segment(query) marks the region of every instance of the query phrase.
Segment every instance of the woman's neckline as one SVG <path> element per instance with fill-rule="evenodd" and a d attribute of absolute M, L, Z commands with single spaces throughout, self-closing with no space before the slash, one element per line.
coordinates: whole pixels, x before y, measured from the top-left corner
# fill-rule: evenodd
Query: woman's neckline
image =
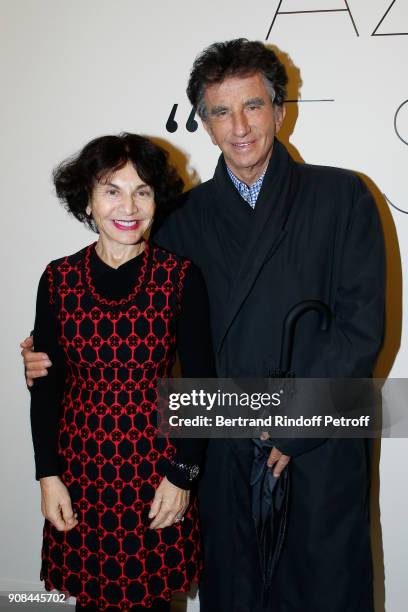
<path fill-rule="evenodd" d="M 93 253 L 103 265 L 107 266 L 110 270 L 115 271 L 133 260 L 126 262 L 116 269 L 111 267 L 102 260 L 97 254 L 95 249 L 96 245 L 96 242 L 88 246 L 85 251 L 84 264 L 84 271 L 85 281 L 89 289 L 91 294 L 96 301 L 102 304 L 110 306 L 118 306 L 126 304 L 133 300 L 140 288 L 145 278 L 147 264 L 150 248 L 148 241 L 146 241 L 145 248 L 137 257 L 141 257 L 141 265 L 140 272 L 137 276 L 135 285 L 127 296 L 117 300 L 104 298 L 97 290 L 94 284 L 91 271 L 91 257 Z"/>
<path fill-rule="evenodd" d="M 147 246 L 147 242 L 143 240 L 144 247 L 138 254 L 130 258 L 122 263 L 117 267 L 113 266 L 106 262 L 103 258 L 97 251 L 98 241 L 93 245 L 94 247 L 91 252 L 91 253 L 96 259 L 100 263 L 107 268 L 113 271 L 120 270 L 124 266 L 140 257 L 144 252 Z"/>
<path fill-rule="evenodd" d="M 113 272 L 119 271 L 125 267 L 129 264 L 133 263 L 137 260 L 141 260 L 144 253 L 146 249 L 147 243 L 145 244 L 145 248 L 138 254 L 124 262 L 117 267 L 112 266 L 109 264 L 97 253 L 96 246 L 97 243 L 95 243 L 95 248 L 91 249 L 91 257 L 93 257 L 97 264 L 106 269 Z"/>

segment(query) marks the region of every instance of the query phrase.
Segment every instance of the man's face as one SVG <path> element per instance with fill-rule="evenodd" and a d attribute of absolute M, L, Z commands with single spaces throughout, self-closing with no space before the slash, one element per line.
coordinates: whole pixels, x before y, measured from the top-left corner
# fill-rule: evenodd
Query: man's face
<path fill-rule="evenodd" d="M 258 73 L 251 76 L 243 77 L 230 77 L 218 84 L 214 84 L 207 87 L 205 93 L 205 101 L 207 112 L 207 118 L 203 123 L 212 140 L 223 152 L 226 163 L 234 174 L 241 180 L 250 185 L 263 173 L 271 156 L 275 134 L 279 132 L 285 116 L 285 107 L 274 106 L 262 75 Z"/>

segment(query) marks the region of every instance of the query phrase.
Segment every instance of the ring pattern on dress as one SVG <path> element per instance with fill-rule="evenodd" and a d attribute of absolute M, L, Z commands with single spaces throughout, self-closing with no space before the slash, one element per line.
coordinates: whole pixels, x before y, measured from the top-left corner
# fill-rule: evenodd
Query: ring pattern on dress
<path fill-rule="evenodd" d="M 101 611 L 113 605 L 122 610 L 131 610 L 134 604 L 150 607 L 158 596 L 169 600 L 174 591 L 189 591 L 191 580 L 197 579 L 200 566 L 197 509 L 195 503 L 190 506 L 184 520 L 159 531 L 149 529 L 148 514 L 155 490 L 165 471 L 165 465 L 174 455 L 174 448 L 167 439 L 156 437 L 157 378 L 169 376 L 175 357 L 175 315 L 179 306 L 183 278 L 189 262 L 151 246 L 146 253 L 141 283 L 128 300 L 116 302 L 100 300 L 93 287 L 91 276 L 85 273 L 91 246 L 76 254 L 50 264 L 48 271 L 50 298 L 59 320 L 60 338 L 68 367 L 59 432 L 59 450 L 62 467 L 62 480 L 69 489 L 74 509 L 78 514 L 78 525 L 69 532 L 59 532 L 46 520 L 44 525 L 41 576 L 47 590 L 56 589 L 75 595 L 80 605 L 95 604 Z"/>

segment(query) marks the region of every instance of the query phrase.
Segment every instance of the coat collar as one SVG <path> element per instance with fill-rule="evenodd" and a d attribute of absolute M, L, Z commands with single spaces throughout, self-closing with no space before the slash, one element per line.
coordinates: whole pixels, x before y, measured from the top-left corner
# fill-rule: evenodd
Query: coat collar
<path fill-rule="evenodd" d="M 246 248 L 242 251 L 237 273 L 232 284 L 229 301 L 224 312 L 224 319 L 220 329 L 220 335 L 216 342 L 216 350 L 220 351 L 230 328 L 241 307 L 257 278 L 263 265 L 275 252 L 280 245 L 286 234 L 285 228 L 289 215 L 295 189 L 295 164 L 282 144 L 275 140 L 273 151 L 255 207 L 254 213 L 254 221 L 250 227 Z M 225 196 L 233 190 L 238 198 L 242 200 L 228 175 L 223 157 L 221 156 L 217 165 L 214 176 L 214 185 L 220 206 L 225 202 Z"/>

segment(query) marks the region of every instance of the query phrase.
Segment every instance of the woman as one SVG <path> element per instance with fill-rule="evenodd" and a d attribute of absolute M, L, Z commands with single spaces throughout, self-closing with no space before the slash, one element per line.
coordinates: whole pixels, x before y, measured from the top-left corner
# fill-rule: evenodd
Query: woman
<path fill-rule="evenodd" d="M 156 379 L 170 376 L 177 348 L 184 377 L 202 377 L 214 375 L 206 291 L 200 272 L 188 261 L 149 244 L 144 237 L 152 223 L 156 208 L 162 216 L 171 200 L 182 191 L 182 181 L 169 165 L 164 151 L 145 138 L 127 133 L 93 139 L 78 155 L 60 165 L 54 173 L 55 191 L 67 210 L 98 233 L 98 241 L 71 255 L 49 263 L 41 278 L 38 291 L 34 336 L 35 348 L 48 354 L 53 365 L 45 378 L 37 380 L 32 389 L 31 417 L 37 479 L 41 482 L 41 508 L 46 519 L 43 534 L 41 577 L 47 590 L 55 588 L 77 598 L 76 609 L 169 610 L 171 596 L 174 591 L 188 591 L 199 570 L 199 536 L 195 503 L 189 504 L 189 491 L 197 478 L 203 451 L 203 440 L 179 440 L 174 444 L 156 436 Z"/>

